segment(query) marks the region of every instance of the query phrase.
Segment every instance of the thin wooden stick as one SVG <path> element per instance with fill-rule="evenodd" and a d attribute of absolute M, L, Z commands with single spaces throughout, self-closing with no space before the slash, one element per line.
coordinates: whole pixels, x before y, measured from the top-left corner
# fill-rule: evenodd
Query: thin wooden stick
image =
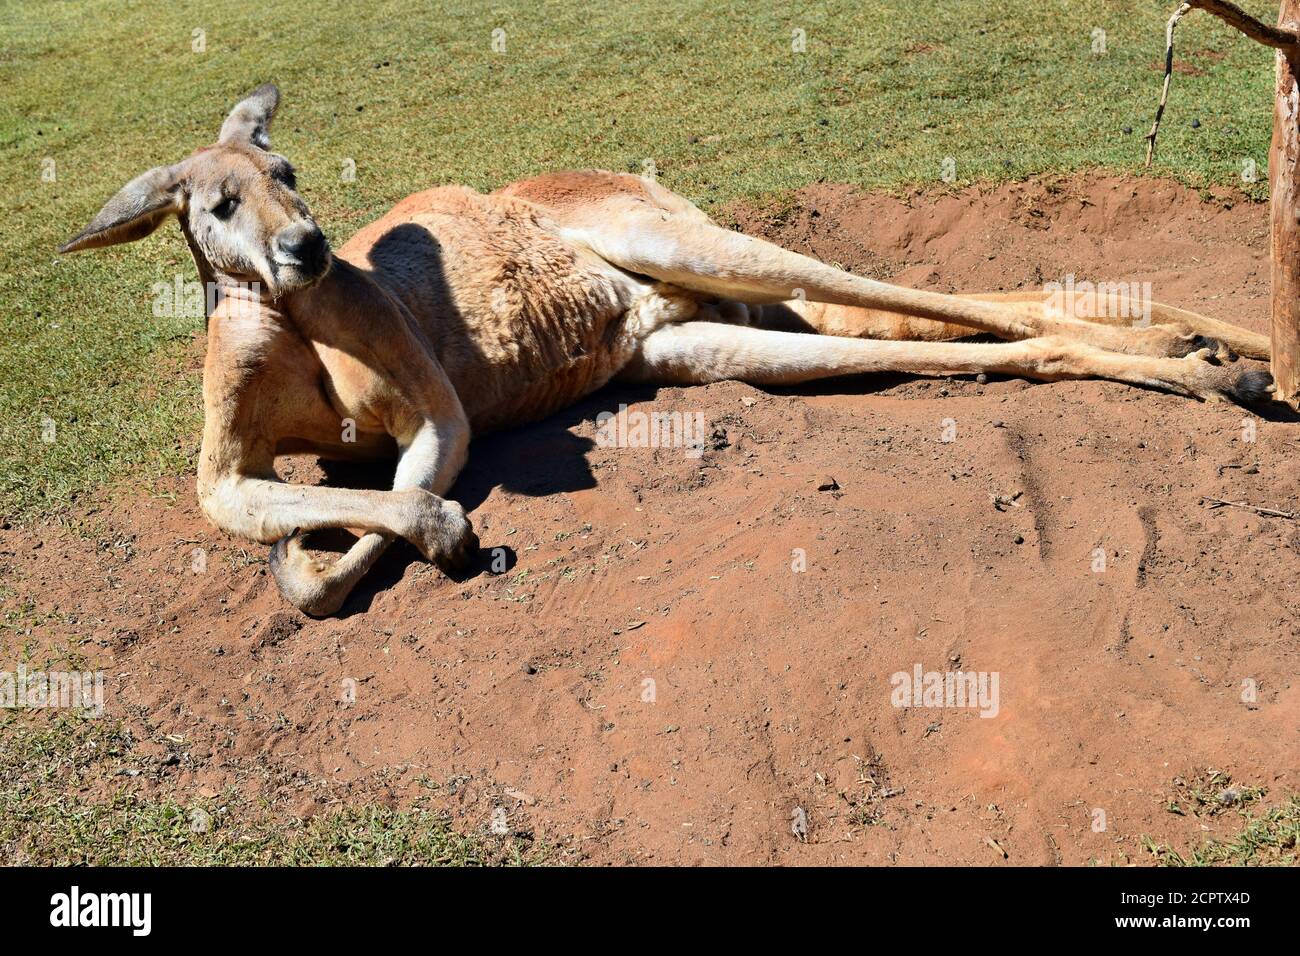
<path fill-rule="evenodd" d="M 1201 496 L 1202 500 L 1214 503 L 1212 508 L 1227 506 L 1235 507 L 1251 511 L 1260 515 L 1276 517 L 1292 520 L 1300 520 L 1300 514 L 1255 506 L 1245 502 L 1235 502 L 1207 496 Z"/>
<path fill-rule="evenodd" d="M 1300 34 L 1294 31 L 1266 24 L 1258 20 L 1227 0 L 1188 0 L 1181 4 L 1167 22 L 1166 34 L 1167 40 L 1164 77 L 1161 96 L 1152 129 L 1146 136 L 1147 146 L 1145 167 L 1150 168 L 1153 161 L 1158 131 L 1167 102 L 1171 84 L 1174 62 L 1174 31 L 1181 18 L 1193 9 L 1201 9 L 1218 17 L 1250 38 L 1264 45 L 1283 50 L 1293 57 L 1300 40 Z"/>
<path fill-rule="evenodd" d="M 1174 30 L 1180 19 L 1193 8 L 1191 2 L 1183 2 L 1168 20 L 1166 32 L 1167 39 L 1165 71 L 1161 96 L 1151 131 L 1146 135 L 1147 145 L 1145 167 L 1150 169 L 1154 156 L 1156 139 L 1169 94 L 1173 72 L 1174 60 Z"/>

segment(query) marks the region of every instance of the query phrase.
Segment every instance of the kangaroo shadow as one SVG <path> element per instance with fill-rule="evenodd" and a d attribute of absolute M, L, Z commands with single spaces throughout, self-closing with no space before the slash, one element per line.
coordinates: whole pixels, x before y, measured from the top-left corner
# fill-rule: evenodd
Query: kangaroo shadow
<path fill-rule="evenodd" d="M 594 423 L 602 412 L 615 412 L 621 404 L 630 405 L 652 399 L 658 391 L 653 386 L 612 383 L 538 422 L 492 433 L 473 441 L 468 461 L 451 494 L 469 510 L 477 509 L 497 487 L 519 495 L 538 497 L 596 488 L 597 481 L 587 460 L 587 454 L 596 444 L 591 438 L 575 435 L 572 429 L 586 422 Z"/>
<path fill-rule="evenodd" d="M 1300 423 L 1300 413 L 1280 402 L 1268 402 L 1264 403 L 1254 403 L 1242 406 L 1247 408 L 1258 417 L 1266 421 L 1277 423 L 1286 423 L 1291 424 Z"/>
<path fill-rule="evenodd" d="M 654 386 L 612 384 L 538 422 L 488 434 L 471 442 L 467 463 L 447 496 L 473 513 L 497 488 L 534 498 L 596 488 L 598 483 L 586 457 L 595 441 L 573 433 L 572 428 L 586 422 L 595 422 L 600 413 L 652 399 L 658 391 Z M 417 549 L 406 540 L 398 540 L 386 551 L 354 589 L 339 614 L 340 618 L 368 611 L 376 595 L 399 583 L 411 563 L 424 560 Z M 392 488 L 395 464 L 391 461 L 364 462 L 320 459 L 325 484 L 334 487 L 380 490 Z M 463 573 L 448 576 L 459 583 L 484 574 L 505 574 L 517 564 L 517 553 L 501 541 L 482 539 L 477 557 Z M 342 528 L 312 534 L 311 549 L 342 555 L 358 538 Z"/>

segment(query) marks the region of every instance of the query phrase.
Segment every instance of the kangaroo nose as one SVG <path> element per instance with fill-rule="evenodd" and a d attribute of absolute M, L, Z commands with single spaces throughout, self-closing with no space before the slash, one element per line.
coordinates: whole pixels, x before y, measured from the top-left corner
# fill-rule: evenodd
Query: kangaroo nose
<path fill-rule="evenodd" d="M 277 259 L 282 259 L 288 264 L 297 265 L 310 272 L 317 272 L 323 268 L 327 249 L 325 238 L 320 229 L 313 224 L 299 224 L 286 228 L 278 233 L 275 240 Z"/>

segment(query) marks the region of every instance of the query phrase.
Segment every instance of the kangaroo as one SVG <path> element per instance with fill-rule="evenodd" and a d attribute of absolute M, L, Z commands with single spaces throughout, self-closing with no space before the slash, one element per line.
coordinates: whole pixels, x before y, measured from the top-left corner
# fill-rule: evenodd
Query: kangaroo
<path fill-rule="evenodd" d="M 478 560 L 478 542 L 463 506 L 446 497 L 464 464 L 472 435 L 545 417 L 616 379 L 687 386 L 734 378 L 765 387 L 860 372 L 999 373 L 1045 380 L 1105 378 L 1208 400 L 1260 401 L 1273 391 L 1269 374 L 1236 358 L 1268 359 L 1269 338 L 1192 313 L 1152 303 L 1150 324 L 1127 326 L 1079 317 L 1070 298 L 1046 292 L 952 296 L 871 281 L 718 225 L 692 203 L 645 177 L 599 171 L 562 171 L 513 183 L 490 194 L 450 185 L 415 193 L 333 251 L 296 190 L 293 165 L 271 149 L 268 131 L 280 99 L 276 86 L 266 83 L 232 108 L 214 144 L 132 179 L 60 252 L 69 252 L 142 239 L 174 214 L 210 295 L 203 385 L 204 425 L 196 485 L 203 512 L 224 532 L 272 545 L 269 567 L 284 598 L 308 615 L 330 616 L 395 538 L 409 539 L 425 558 L 454 573 Z M 286 484 L 275 473 L 276 456 L 303 452 L 336 459 L 397 459 L 391 492 Z M 343 556 L 327 564 L 306 550 L 304 535 L 330 527 L 364 532 Z M 979 332 L 1004 341 L 952 342 Z"/>

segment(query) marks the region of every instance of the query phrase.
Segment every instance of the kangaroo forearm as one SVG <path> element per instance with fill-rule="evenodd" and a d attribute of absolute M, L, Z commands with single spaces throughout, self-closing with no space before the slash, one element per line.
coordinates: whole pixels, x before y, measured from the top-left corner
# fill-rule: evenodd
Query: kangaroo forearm
<path fill-rule="evenodd" d="M 272 543 L 296 529 L 304 531 L 336 527 L 355 528 L 404 538 L 412 523 L 413 495 L 407 492 L 355 490 L 286 484 L 271 480 L 250 478 L 230 478 L 216 483 L 202 499 L 203 511 L 224 531 L 264 543 Z"/>

